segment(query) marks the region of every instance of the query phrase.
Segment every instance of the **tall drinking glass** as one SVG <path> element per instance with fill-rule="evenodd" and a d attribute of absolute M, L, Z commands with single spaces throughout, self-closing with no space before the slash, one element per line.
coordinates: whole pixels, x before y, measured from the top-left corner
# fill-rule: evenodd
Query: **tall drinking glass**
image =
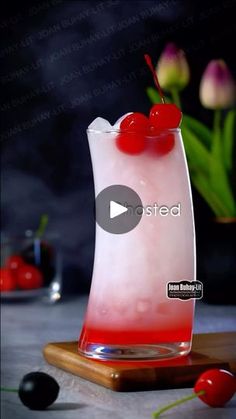
<path fill-rule="evenodd" d="M 143 214 L 140 222 L 133 230 L 123 234 L 112 234 L 106 231 L 96 223 L 96 242 L 93 275 L 87 311 L 79 341 L 79 352 L 88 357 L 107 360 L 114 359 L 138 360 L 147 359 L 162 359 L 188 354 L 191 349 L 191 345 L 194 309 L 194 300 L 169 299 L 167 295 L 167 286 L 168 282 L 191 281 L 195 280 L 195 239 L 192 200 L 189 177 L 180 129 L 166 130 L 145 138 L 146 144 L 145 152 L 135 155 L 128 155 L 117 148 L 117 138 L 120 132 L 115 130 L 103 131 L 88 129 L 88 138 L 92 162 L 96 197 L 103 189 L 113 185 L 124 185 L 133 189 L 140 196 L 143 206 Z M 162 143 L 166 141 L 172 141 L 170 152 L 161 153 Z"/>

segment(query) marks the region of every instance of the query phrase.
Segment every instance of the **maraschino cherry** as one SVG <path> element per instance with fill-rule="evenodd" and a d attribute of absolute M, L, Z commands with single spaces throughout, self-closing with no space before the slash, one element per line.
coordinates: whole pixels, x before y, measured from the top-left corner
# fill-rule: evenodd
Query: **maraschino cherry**
<path fill-rule="evenodd" d="M 32 265 L 26 264 L 25 264 L 18 269 L 17 276 L 17 284 L 19 288 L 26 290 L 35 289 L 39 288 L 43 286 L 43 278 L 42 274 L 38 268 Z"/>
<path fill-rule="evenodd" d="M 174 134 L 170 132 L 163 132 L 163 130 L 175 129 L 180 125 L 182 117 L 181 111 L 173 104 L 166 104 L 164 96 L 159 84 L 158 79 L 149 55 L 145 54 L 145 60 L 153 75 L 154 81 L 160 95 L 162 103 L 154 105 L 151 109 L 149 119 L 144 115 L 137 112 L 127 115 L 122 121 L 120 125 L 120 132 L 116 139 L 116 144 L 119 150 L 127 154 L 137 155 L 143 152 L 148 147 L 155 154 L 161 156 L 169 153 L 174 148 L 175 142 Z"/>
<path fill-rule="evenodd" d="M 178 128 L 180 124 L 182 119 L 182 114 L 178 107 L 174 104 L 169 104 L 165 103 L 165 98 L 163 94 L 162 90 L 158 81 L 157 75 L 153 66 L 150 56 L 147 54 L 144 55 L 145 60 L 153 75 L 154 81 L 161 99 L 162 103 L 160 104 L 155 104 L 151 109 L 149 117 L 150 124 L 151 126 L 161 130 L 166 129 L 173 129 Z"/>
<path fill-rule="evenodd" d="M 0 269 L 0 292 L 3 292 L 12 291 L 16 289 L 16 282 L 15 277 L 13 273 L 9 268 L 3 268 L 5 267 L 1 268 Z"/>
<path fill-rule="evenodd" d="M 182 118 L 182 114 L 179 110 L 175 104 L 155 104 L 151 109 L 149 117 L 150 125 L 160 130 L 169 129 L 173 129 L 179 127 Z"/>
<path fill-rule="evenodd" d="M 191 394 L 170 404 L 165 406 L 154 412 L 153 411 L 152 417 L 155 419 L 159 417 L 162 413 L 174 407 L 194 398 L 198 397 L 207 404 L 212 407 L 222 407 L 232 398 L 236 391 L 236 379 L 234 375 L 230 372 L 222 369 L 212 369 L 206 371 L 200 375 L 194 386 L 194 393 Z"/>
<path fill-rule="evenodd" d="M 13 273 L 16 273 L 19 268 L 20 267 L 24 265 L 24 261 L 21 256 L 17 255 L 11 255 L 7 260 L 5 264 L 5 265 L 8 269 L 12 270 Z"/>
<path fill-rule="evenodd" d="M 139 130 L 145 133 L 147 132 L 149 125 L 149 121 L 147 117 L 141 113 L 135 112 L 128 115 L 122 120 L 120 125 L 120 129 L 126 131 L 126 130 L 130 132 Z"/>
<path fill-rule="evenodd" d="M 150 149 L 156 154 L 160 156 L 166 155 L 167 154 L 174 148 L 175 142 L 175 138 L 173 134 L 174 133 L 163 133 L 161 134 L 156 136 L 154 135 L 150 142 L 152 142 L 151 146 L 150 144 Z"/>
<path fill-rule="evenodd" d="M 137 112 L 130 114 L 121 121 L 120 128 L 122 133 L 117 136 L 116 143 L 118 148 L 122 151 L 128 154 L 140 154 L 145 148 L 145 136 L 147 135 L 149 126 L 149 121 L 147 117 L 140 113 Z"/>
<path fill-rule="evenodd" d="M 154 105 L 151 109 L 149 116 L 149 122 L 150 126 L 149 130 L 150 134 L 153 138 L 151 149 L 158 155 L 161 156 L 168 154 L 174 147 L 175 143 L 175 135 L 171 132 L 164 132 L 162 131 L 178 128 L 181 122 L 182 114 L 175 104 L 167 104 L 158 80 L 157 75 L 154 69 L 151 59 L 149 55 L 145 54 L 144 58 L 153 75 L 154 82 L 156 86 L 161 99 L 162 103 Z"/>
<path fill-rule="evenodd" d="M 194 392 L 197 394 L 203 390 L 204 393 L 197 396 L 204 402 L 210 406 L 215 407 L 220 407 L 225 405 L 233 396 L 236 391 L 236 379 L 233 374 L 228 371 L 221 369 L 212 369 L 205 372 L 200 376 L 195 384 L 194 388 Z"/>

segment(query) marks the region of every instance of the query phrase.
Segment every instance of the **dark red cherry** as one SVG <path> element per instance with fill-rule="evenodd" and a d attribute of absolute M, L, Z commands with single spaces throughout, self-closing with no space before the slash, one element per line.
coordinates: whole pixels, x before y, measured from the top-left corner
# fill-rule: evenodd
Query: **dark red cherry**
<path fill-rule="evenodd" d="M 59 392 L 60 388 L 56 380 L 51 376 L 43 372 L 32 372 L 25 375 L 21 381 L 18 392 L 19 397 L 23 404 L 32 410 L 44 410 L 49 406 L 57 399 Z"/>

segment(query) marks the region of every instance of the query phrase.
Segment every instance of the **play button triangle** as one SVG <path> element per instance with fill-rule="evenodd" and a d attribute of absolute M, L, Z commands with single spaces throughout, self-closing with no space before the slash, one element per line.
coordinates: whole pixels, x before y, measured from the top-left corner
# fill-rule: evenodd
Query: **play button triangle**
<path fill-rule="evenodd" d="M 114 201 L 110 201 L 110 217 L 111 219 L 116 217 L 128 211 L 128 208 Z"/>

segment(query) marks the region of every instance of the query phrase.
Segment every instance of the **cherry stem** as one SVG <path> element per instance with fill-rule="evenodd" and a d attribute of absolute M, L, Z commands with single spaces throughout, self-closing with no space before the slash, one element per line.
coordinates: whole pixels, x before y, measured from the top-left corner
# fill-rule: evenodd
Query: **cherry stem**
<path fill-rule="evenodd" d="M 152 63 L 151 57 L 147 54 L 144 55 L 145 60 L 153 75 L 155 85 L 156 85 L 158 92 L 161 98 L 162 103 L 165 104 L 165 98 L 159 83 L 156 72 L 155 71 L 154 67 Z"/>
<path fill-rule="evenodd" d="M 154 412 L 152 414 L 153 419 L 155 419 L 159 417 L 161 413 L 162 413 L 168 410 L 185 402 L 193 399 L 201 395 L 204 395 L 206 391 L 202 390 L 196 393 L 192 393 L 191 395 L 184 397 L 183 398 L 176 401 L 170 404 L 165 406 Z"/>
<path fill-rule="evenodd" d="M 49 218 L 47 214 L 42 214 L 40 220 L 39 226 L 36 232 L 35 233 L 35 237 L 38 238 L 42 238 L 43 234 L 44 235 L 46 228 L 48 224 L 48 220 Z"/>
<path fill-rule="evenodd" d="M 13 388 L 1 387 L 0 386 L 0 391 L 11 392 L 18 392 L 18 389 Z"/>

